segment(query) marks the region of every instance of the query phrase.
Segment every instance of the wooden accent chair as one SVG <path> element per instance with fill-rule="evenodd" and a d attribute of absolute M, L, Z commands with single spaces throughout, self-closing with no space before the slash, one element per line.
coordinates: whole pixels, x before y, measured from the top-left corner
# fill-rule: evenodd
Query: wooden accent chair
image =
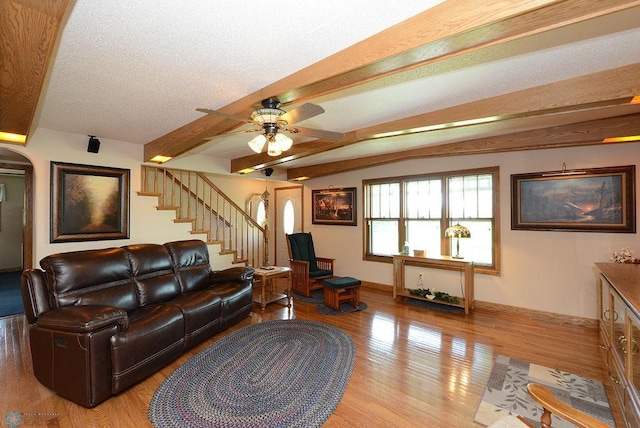
<path fill-rule="evenodd" d="M 333 277 L 334 259 L 320 257 L 316 257 L 311 233 L 295 233 L 286 235 L 291 271 L 291 279 L 293 291 L 307 297 L 311 297 L 311 291 L 315 289 L 320 289 L 323 287 L 322 280 Z"/>
<path fill-rule="evenodd" d="M 543 385 L 535 383 L 529 383 L 527 387 L 529 395 L 539 404 L 543 407 L 543 412 L 539 426 L 543 428 L 552 428 L 551 415 L 553 413 L 559 417 L 575 425 L 580 428 L 608 428 L 608 425 L 595 418 L 576 409 L 563 402 L 553 395 L 551 391 Z M 529 423 L 523 418 L 519 416 L 516 417 L 510 416 L 502 419 L 493 424 L 488 428 L 514 428 L 523 427 L 536 428 L 536 426 Z"/>
<path fill-rule="evenodd" d="M 595 418 L 584 413 L 557 399 L 549 389 L 542 385 L 534 383 L 529 383 L 527 387 L 530 396 L 539 404 L 543 407 L 543 414 L 541 418 L 541 427 L 551 427 L 551 413 L 555 414 L 561 418 L 572 423 L 581 428 L 607 428 L 608 425 Z"/>

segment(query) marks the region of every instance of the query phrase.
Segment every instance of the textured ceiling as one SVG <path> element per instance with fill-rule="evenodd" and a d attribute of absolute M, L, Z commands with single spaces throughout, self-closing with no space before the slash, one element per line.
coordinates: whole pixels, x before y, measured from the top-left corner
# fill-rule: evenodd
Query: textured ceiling
<path fill-rule="evenodd" d="M 422 11 L 438 1 L 409 2 L 382 0 L 353 1 L 325 0 L 321 2 L 280 1 L 271 5 L 253 1 L 216 2 L 208 0 L 183 1 L 163 0 L 96 2 L 92 0 L 78 0 L 72 10 L 63 31 L 46 90 L 39 125 L 48 128 L 143 144 L 203 115 L 195 111 L 196 107 L 219 108 L 229 103 Z"/>
<path fill-rule="evenodd" d="M 191 139 L 188 151 L 177 153 L 178 158 L 194 155 L 215 157 L 230 163 L 229 171 L 257 164 L 292 170 L 353 160 L 456 143 L 473 142 L 502 135 L 518 135 L 528 138 L 527 131 L 547 128 L 554 136 L 564 132 L 552 127 L 640 113 L 640 106 L 628 106 L 629 98 L 640 93 L 640 2 L 631 0 L 533 0 L 529 1 L 461 0 L 411 2 L 372 0 L 307 2 L 283 1 L 272 7 L 246 1 L 221 3 L 204 0 L 175 1 L 163 0 L 97 2 L 89 0 L 69 1 L 39 101 L 35 126 L 145 145 L 145 161 L 149 152 Z M 294 96 L 308 85 L 331 83 L 349 74 L 333 76 L 326 63 L 340 69 L 347 61 L 371 74 L 352 84 L 325 91 L 314 89 L 312 96 L 295 98 L 283 107 L 288 111 L 307 101 L 321 105 L 327 112 L 300 123 L 305 127 L 362 135 L 327 151 L 314 149 L 313 141 L 294 137 L 294 155 L 267 165 L 264 156 L 254 159 L 246 143 L 254 134 L 217 135 L 240 123 L 203 127 L 198 107 L 217 109 L 238 106 L 228 113 L 244 112 L 259 99 L 283 93 Z M 425 46 L 438 52 L 431 59 L 377 74 L 369 70 L 391 62 L 374 62 L 373 55 L 393 61 L 392 50 L 407 58 Z M 563 141 L 556 146 L 594 144 L 614 122 L 600 126 L 592 140 Z M 480 119 L 502 114 L 497 122 L 468 126 L 459 121 Z M 399 131 L 400 136 L 379 139 L 371 129 Z M 442 129 L 418 133 L 402 131 L 435 124 Z M 522 149 L 524 142 L 509 147 L 503 144 L 498 150 Z M 474 42 L 484 36 L 496 35 L 494 41 Z M 624 132 L 635 132 L 632 119 Z M 474 152 L 450 151 L 448 155 Z"/>

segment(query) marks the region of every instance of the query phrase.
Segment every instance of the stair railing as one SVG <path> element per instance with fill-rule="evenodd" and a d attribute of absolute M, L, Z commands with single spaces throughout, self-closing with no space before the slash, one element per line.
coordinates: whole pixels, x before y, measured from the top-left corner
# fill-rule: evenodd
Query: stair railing
<path fill-rule="evenodd" d="M 176 211 L 176 222 L 187 222 L 192 224 L 191 234 L 206 234 L 208 244 L 221 244 L 223 248 L 221 254 L 234 254 L 234 263 L 242 263 L 254 266 L 264 265 L 268 259 L 266 229 L 258 224 L 223 192 L 203 173 L 179 169 L 142 165 L 141 195 L 157 196 L 159 201 L 158 209 Z"/>

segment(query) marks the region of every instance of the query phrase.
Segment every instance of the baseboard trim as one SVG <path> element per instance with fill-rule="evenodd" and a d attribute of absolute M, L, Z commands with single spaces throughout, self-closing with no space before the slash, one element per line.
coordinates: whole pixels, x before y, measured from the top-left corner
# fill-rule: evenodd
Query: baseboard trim
<path fill-rule="evenodd" d="M 496 303 L 475 300 L 474 310 L 492 311 L 511 314 L 525 317 L 534 320 L 559 325 L 564 325 L 577 326 L 597 329 L 599 326 L 597 319 L 584 318 L 549 312 L 542 311 L 531 309 L 518 307 Z M 391 285 L 363 281 L 361 286 L 371 289 L 386 292 L 391 296 L 393 291 Z"/>

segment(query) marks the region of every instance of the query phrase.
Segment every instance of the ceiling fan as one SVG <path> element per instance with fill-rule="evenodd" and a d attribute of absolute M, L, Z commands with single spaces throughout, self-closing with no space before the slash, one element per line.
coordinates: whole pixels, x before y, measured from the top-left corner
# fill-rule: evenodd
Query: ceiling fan
<path fill-rule="evenodd" d="M 288 112 L 280 108 L 280 101 L 274 97 L 270 97 L 261 102 L 262 107 L 252 112 L 250 120 L 245 119 L 219 111 L 201 108 L 195 110 L 209 114 L 213 114 L 238 121 L 256 125 L 258 129 L 243 130 L 238 133 L 260 132 L 260 134 L 248 142 L 249 147 L 257 153 L 261 153 L 265 144 L 267 144 L 267 154 L 271 156 L 277 156 L 290 149 L 293 143 L 292 139 L 283 133 L 283 131 L 305 137 L 322 138 L 336 140 L 343 138 L 343 133 L 292 126 L 297 123 L 321 114 L 325 111 L 321 106 L 310 103 L 306 103 L 295 109 Z"/>

